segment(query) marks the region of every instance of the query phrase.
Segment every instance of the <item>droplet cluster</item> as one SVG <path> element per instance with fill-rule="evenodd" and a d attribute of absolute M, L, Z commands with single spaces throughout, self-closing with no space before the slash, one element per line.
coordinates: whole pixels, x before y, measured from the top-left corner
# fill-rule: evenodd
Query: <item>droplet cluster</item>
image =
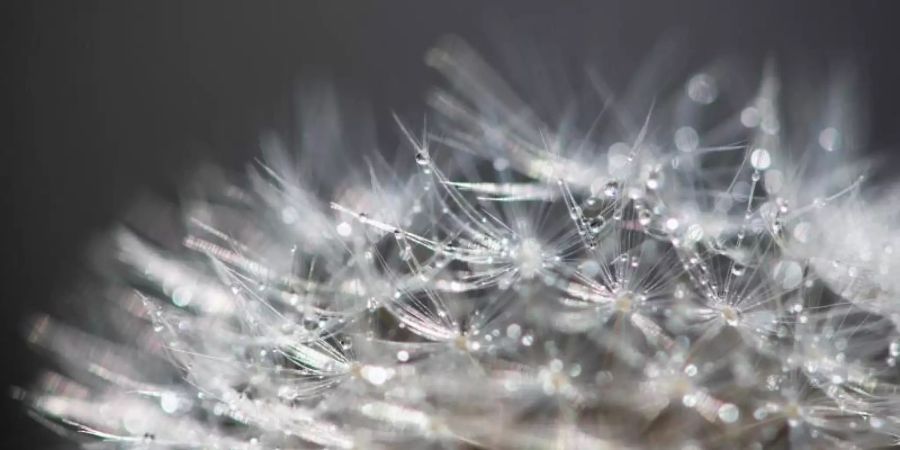
<path fill-rule="evenodd" d="M 882 448 L 900 444 L 900 283 L 894 277 L 899 241 L 893 196 L 866 198 L 861 173 L 812 172 L 807 159 L 787 145 L 792 137 L 780 110 L 776 78 L 767 70 L 752 98 L 738 98 L 712 70 L 687 75 L 685 83 L 661 93 L 655 104 L 621 104 L 585 130 L 557 118 L 541 119 L 464 43 L 451 39 L 433 49 L 425 60 L 453 86 L 430 97 L 432 112 L 423 132 L 397 118 L 407 157 L 397 164 L 347 148 L 361 162 L 342 173 L 298 173 L 279 156 L 253 167 L 246 183 L 215 183 L 186 204 L 184 234 L 176 245 L 122 228 L 117 234 L 99 308 L 113 318 L 105 328 L 40 315 L 31 323 L 28 340 L 57 353 L 63 373 L 47 373 L 32 389 L 13 393 L 63 432 L 127 447 L 240 449 L 285 448 Z M 815 157 L 839 157 L 852 143 L 831 116 L 806 139 Z"/>

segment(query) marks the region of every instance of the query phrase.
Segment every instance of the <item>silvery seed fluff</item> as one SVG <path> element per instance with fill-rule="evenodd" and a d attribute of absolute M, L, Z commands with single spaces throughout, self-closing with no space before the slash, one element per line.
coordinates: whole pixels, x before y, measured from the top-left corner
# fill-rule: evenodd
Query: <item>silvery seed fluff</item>
<path fill-rule="evenodd" d="M 634 88 L 615 98 L 594 71 L 588 74 L 587 93 L 551 114 L 528 104 L 522 97 L 462 41 L 449 37 L 429 52 L 425 61 L 447 80 L 428 97 L 427 121 L 394 118 L 404 143 L 394 159 L 348 137 L 361 122 L 348 121 L 331 91 L 319 88 L 302 100 L 303 148 L 293 152 L 273 133 L 262 136 L 263 157 L 237 183 L 215 171 L 202 172 L 179 206 L 147 207 L 137 224 L 115 230 L 99 288 L 90 301 L 91 322 L 39 314 L 28 325 L 28 341 L 56 356 L 58 364 L 31 387 L 13 392 L 50 428 L 89 448 L 284 449 L 508 448 L 637 449 L 883 448 L 900 444 L 900 338 L 898 190 L 866 180 L 867 167 L 855 149 L 856 129 L 844 77 L 796 111 L 785 106 L 781 84 L 770 66 L 749 86 L 728 66 L 714 64 L 674 84 L 658 68 L 636 77 Z M 165 208 L 180 210 L 170 226 L 156 226 Z"/>

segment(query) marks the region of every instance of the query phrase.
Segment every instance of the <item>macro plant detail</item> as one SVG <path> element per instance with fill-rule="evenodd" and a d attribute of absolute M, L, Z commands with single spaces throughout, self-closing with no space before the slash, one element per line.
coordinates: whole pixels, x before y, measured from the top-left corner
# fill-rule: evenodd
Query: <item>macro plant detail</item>
<path fill-rule="evenodd" d="M 403 144 L 396 159 L 350 144 L 334 107 L 315 110 L 304 147 L 295 154 L 274 134 L 261 139 L 264 157 L 237 183 L 222 176 L 203 177 L 180 207 L 178 231 L 154 237 L 154 219 L 116 231 L 94 307 L 104 310 L 104 324 L 72 323 L 45 315 L 35 317 L 28 329 L 28 341 L 56 355 L 59 367 L 16 395 L 47 425 L 87 446 L 191 448 L 881 448 L 900 445 L 900 287 L 893 271 L 899 266 L 898 201 L 892 186 L 868 183 L 865 162 L 853 156 L 853 117 L 846 117 L 841 79 L 811 115 L 795 117 L 780 96 L 783 87 L 769 67 L 757 86 L 736 86 L 729 68 L 715 65 L 669 86 L 644 82 L 622 97 L 613 96 L 593 71 L 589 76 L 590 98 L 549 118 L 526 101 L 463 42 L 449 37 L 427 54 L 426 62 L 446 79 L 446 86 L 430 94 L 428 120 L 417 122 L 394 116 Z M 334 158 L 339 169 L 326 173 L 323 155 Z"/>

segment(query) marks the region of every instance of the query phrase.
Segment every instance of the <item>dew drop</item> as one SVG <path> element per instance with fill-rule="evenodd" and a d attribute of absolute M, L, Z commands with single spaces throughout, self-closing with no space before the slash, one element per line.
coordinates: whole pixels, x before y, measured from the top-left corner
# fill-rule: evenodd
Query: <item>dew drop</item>
<path fill-rule="evenodd" d="M 756 420 L 760 421 L 765 419 L 768 415 L 768 411 L 763 407 L 759 407 L 761 408 L 758 408 L 754 411 L 753 416 Z"/>
<path fill-rule="evenodd" d="M 598 234 L 606 224 L 606 219 L 602 216 L 598 215 L 590 219 L 588 225 L 591 233 Z"/>
<path fill-rule="evenodd" d="M 341 223 L 337 225 L 336 230 L 338 234 L 339 235 L 343 237 L 349 237 L 352 232 L 352 228 L 350 224 L 346 222 L 341 222 Z"/>
<path fill-rule="evenodd" d="M 758 127 L 761 121 L 761 117 L 760 113 L 758 109 L 754 107 L 748 107 L 743 109 L 740 115 L 740 120 L 743 126 L 749 128 L 753 128 Z"/>
<path fill-rule="evenodd" d="M 666 229 L 670 231 L 674 231 L 680 226 L 679 221 L 675 218 L 670 218 L 666 220 L 665 225 Z"/>
<path fill-rule="evenodd" d="M 695 102 L 703 105 L 707 105 L 714 102 L 718 95 L 718 87 L 714 78 L 709 75 L 704 73 L 700 73 L 692 77 L 687 84 L 687 93 L 689 98 Z"/>
<path fill-rule="evenodd" d="M 646 187 L 651 191 L 656 190 L 661 186 L 663 181 L 663 177 L 661 173 L 657 171 L 653 171 L 648 177 L 645 183 Z"/>
<path fill-rule="evenodd" d="M 160 406 L 163 411 L 168 414 L 172 414 L 178 410 L 180 406 L 180 400 L 177 394 L 170 392 L 166 392 L 160 396 Z"/>
<path fill-rule="evenodd" d="M 651 222 L 652 218 L 652 214 L 649 210 L 643 209 L 638 213 L 638 221 L 640 225 L 645 226 L 649 225 Z"/>
<path fill-rule="evenodd" d="M 604 185 L 603 192 L 606 197 L 613 198 L 619 196 L 619 188 L 618 183 L 614 182 L 609 182 Z"/>
<path fill-rule="evenodd" d="M 694 128 L 688 126 L 684 126 L 677 129 L 674 135 L 674 141 L 677 149 L 683 152 L 691 152 L 697 149 L 699 145 L 699 138 L 698 134 Z"/>
<path fill-rule="evenodd" d="M 693 364 L 690 364 L 685 367 L 684 372 L 687 376 L 692 377 L 698 374 L 698 370 L 697 366 Z"/>
<path fill-rule="evenodd" d="M 718 410 L 718 415 L 719 419 L 726 423 L 733 423 L 737 421 L 739 417 L 740 413 L 738 408 L 734 404 L 728 403 L 724 403 Z"/>
<path fill-rule="evenodd" d="M 825 150 L 830 152 L 836 150 L 840 145 L 840 140 L 841 136 L 838 130 L 832 127 L 828 127 L 821 131 L 818 137 L 818 141 L 821 147 Z"/>
<path fill-rule="evenodd" d="M 181 307 L 185 307 L 191 303 L 194 295 L 193 289 L 189 286 L 181 286 L 176 288 L 172 296 L 172 301 L 176 306 Z"/>
<path fill-rule="evenodd" d="M 760 170 L 765 170 L 769 168 L 771 164 L 771 157 L 768 150 L 761 148 L 757 148 L 751 153 L 750 160 L 751 164 L 755 169 Z"/>
<path fill-rule="evenodd" d="M 688 228 L 685 234 L 686 239 L 691 242 L 696 242 L 701 240 L 704 236 L 704 231 L 702 227 L 698 224 L 691 224 Z"/>
<path fill-rule="evenodd" d="M 361 374 L 363 378 L 374 385 L 382 385 L 394 375 L 388 369 L 378 366 L 364 366 L 361 370 Z"/>

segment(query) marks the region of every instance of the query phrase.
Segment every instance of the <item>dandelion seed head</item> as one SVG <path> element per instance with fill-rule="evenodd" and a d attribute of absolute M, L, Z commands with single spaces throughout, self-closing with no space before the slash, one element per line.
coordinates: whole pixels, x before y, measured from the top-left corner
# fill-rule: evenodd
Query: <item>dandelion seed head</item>
<path fill-rule="evenodd" d="M 428 54 L 427 63 L 447 79 L 447 87 L 431 96 L 427 124 L 394 117 L 405 154 L 396 165 L 376 153 L 349 160 L 344 168 L 305 171 L 330 165 L 322 150 L 353 140 L 356 121 L 341 125 L 336 118 L 349 115 L 330 88 L 315 88 L 302 109 L 304 148 L 293 155 L 275 135 L 261 139 L 264 157 L 243 184 L 209 180 L 213 188 L 188 202 L 183 236 L 158 236 L 155 229 L 118 232 L 102 292 L 113 301 L 97 309 L 115 318 L 103 328 L 40 315 L 28 326 L 28 342 L 56 353 L 60 371 L 15 394 L 47 422 L 123 447 L 224 448 L 643 448 L 650 444 L 667 448 L 765 448 L 771 446 L 874 448 L 896 445 L 900 311 L 897 305 L 897 194 L 887 187 L 870 194 L 849 154 L 853 128 L 834 117 L 806 117 L 786 108 L 774 72 L 766 68 L 759 86 L 733 91 L 726 66 L 694 74 L 670 92 L 654 92 L 654 108 L 627 98 L 598 110 L 596 124 L 583 130 L 578 118 L 544 117 L 543 104 L 533 108 L 461 40 L 449 38 Z M 807 136 L 793 129 L 796 113 L 807 123 L 829 125 Z M 825 149 L 828 158 L 808 158 L 792 147 Z M 838 167 L 819 168 L 819 160 L 846 157 Z"/>

